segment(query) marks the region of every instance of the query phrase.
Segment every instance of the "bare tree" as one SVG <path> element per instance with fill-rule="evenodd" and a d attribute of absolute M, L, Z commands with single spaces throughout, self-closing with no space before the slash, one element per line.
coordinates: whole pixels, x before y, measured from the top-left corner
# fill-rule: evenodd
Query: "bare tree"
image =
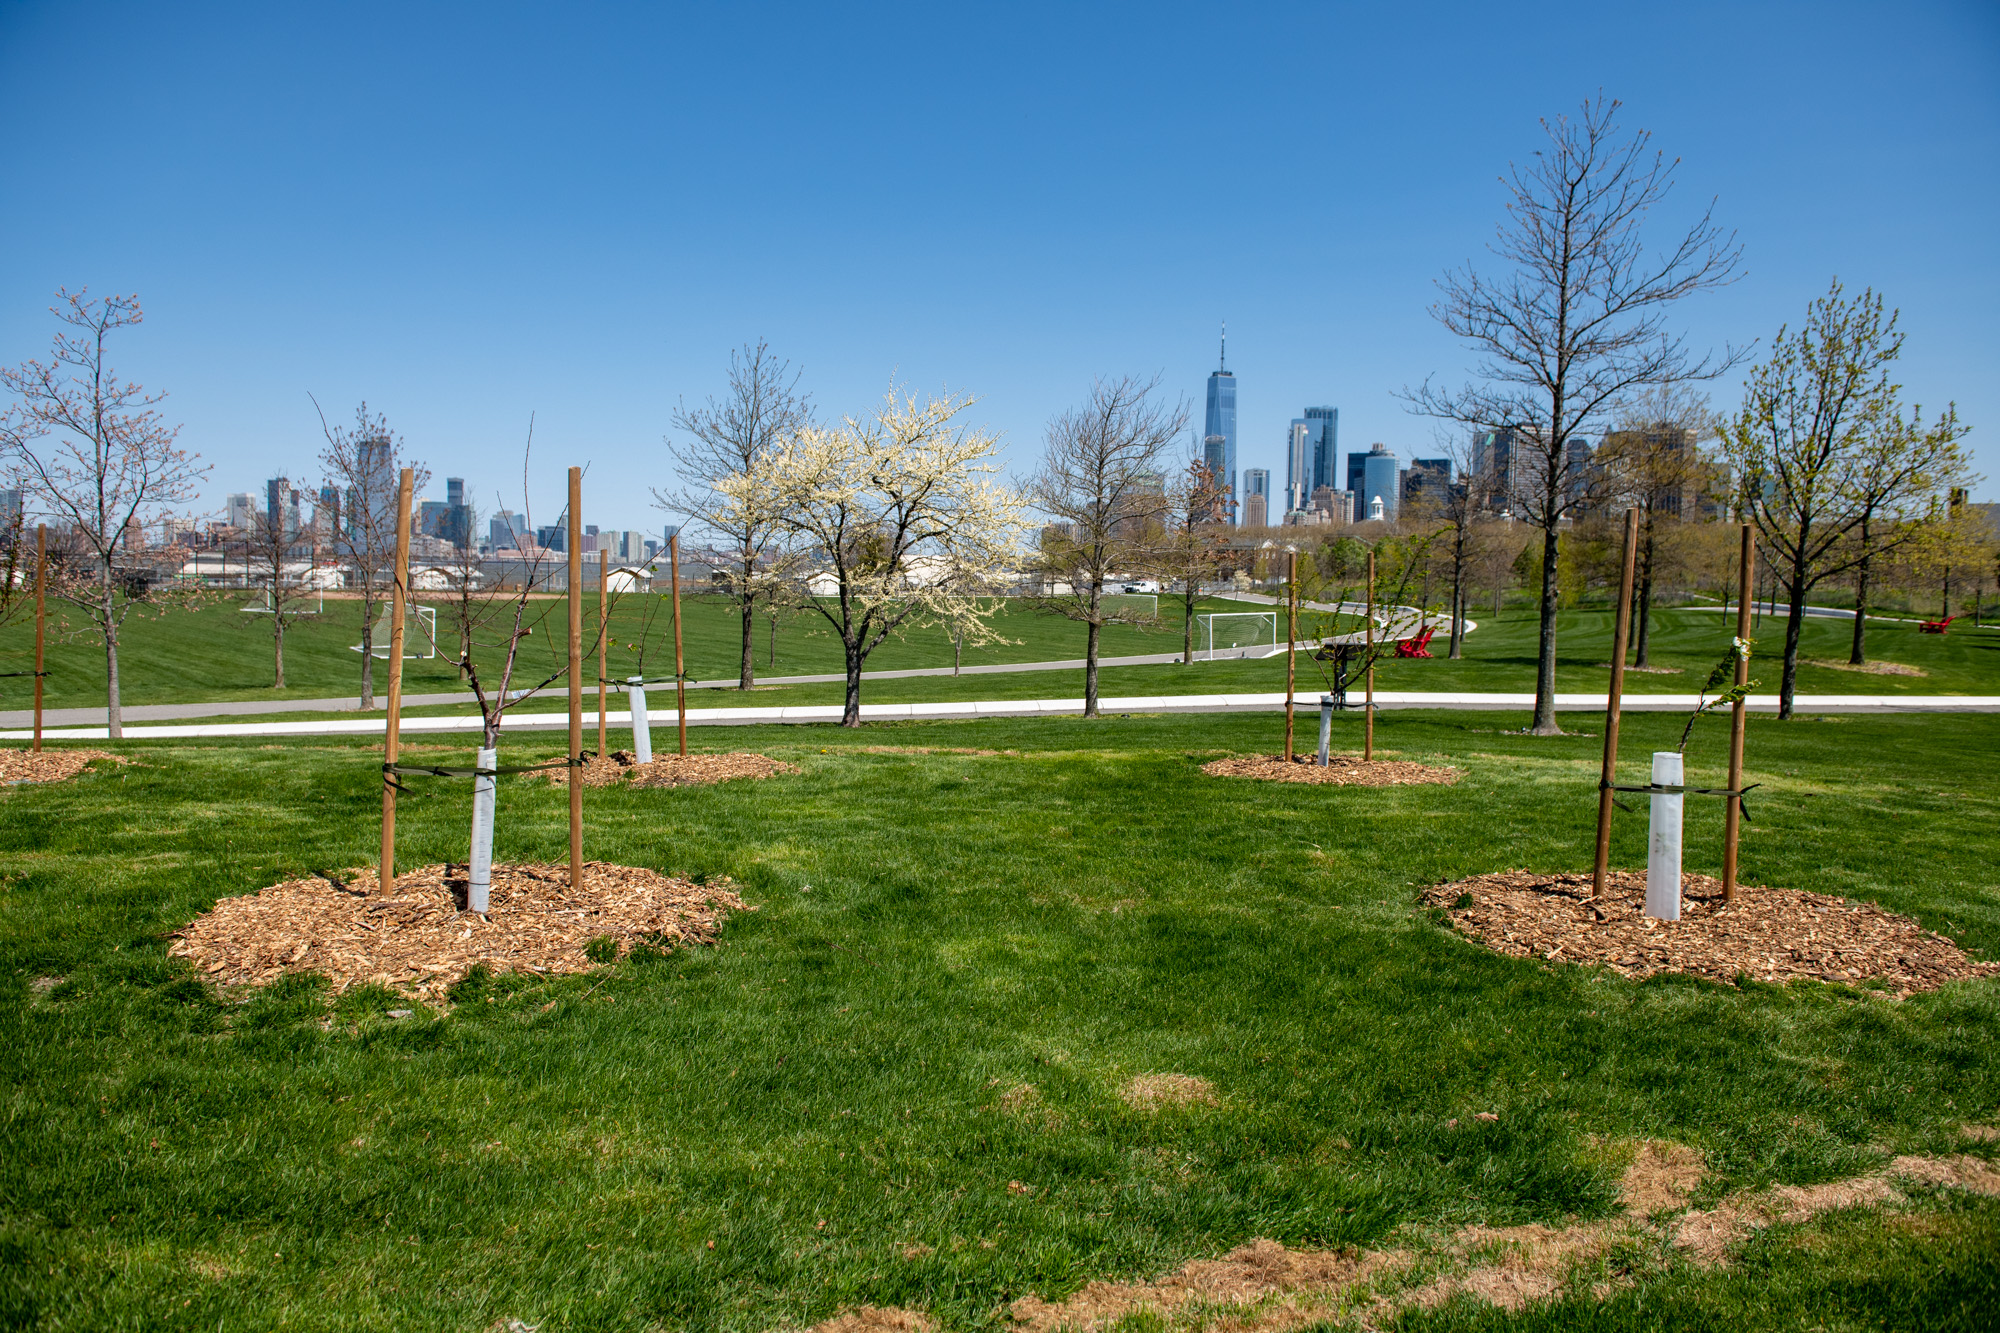
<path fill-rule="evenodd" d="M 1098 658 L 1102 627 L 1108 623 L 1135 619 L 1131 613 L 1105 607 L 1104 588 L 1116 572 L 1141 568 L 1161 537 L 1168 508 L 1164 460 L 1187 426 L 1188 406 L 1150 400 L 1159 379 L 1098 379 L 1087 402 L 1051 420 L 1040 467 L 1025 489 L 1028 499 L 1052 520 L 1043 537 L 1037 568 L 1045 581 L 1036 606 L 1086 625 L 1085 717 L 1098 717 Z"/>
<path fill-rule="evenodd" d="M 309 602 L 317 604 L 321 595 L 317 565 L 320 522 L 294 526 L 292 513 L 282 506 L 275 515 L 267 510 L 253 513 L 249 528 L 231 543 L 245 563 L 246 583 L 261 584 L 267 602 L 263 607 L 247 606 L 245 612 L 268 615 L 273 650 L 274 678 L 273 690 L 286 688 L 284 648 L 286 633 L 304 618 L 318 612 L 306 609 Z"/>
<path fill-rule="evenodd" d="M 421 490 L 431 477 L 427 466 L 406 456 L 403 442 L 391 431 L 383 415 L 370 413 L 365 401 L 358 406 L 353 427 L 335 427 L 319 412 L 326 448 L 319 456 L 329 487 L 339 494 L 338 515 L 327 540 L 339 557 L 355 571 L 362 609 L 360 706 L 364 709 L 374 706 L 373 633 L 377 611 L 389 600 L 397 546 L 397 496 L 401 468 L 412 468 L 415 488 Z"/>
<path fill-rule="evenodd" d="M 119 378 L 107 361 L 107 341 L 114 331 L 143 322 L 138 297 L 115 295 L 97 300 L 60 290 L 52 313 L 72 331 L 56 333 L 50 362 L 30 361 L 0 371 L 0 384 L 16 397 L 0 420 L 0 446 L 11 456 L 36 500 L 58 519 L 76 556 L 94 566 L 93 577 L 65 584 L 67 599 L 85 611 L 106 655 L 108 735 L 122 737 L 118 652 L 120 628 L 133 607 L 154 595 L 158 580 L 138 567 L 145 525 L 165 512 L 163 507 L 190 500 L 208 469 L 175 445 L 179 427 L 168 425 L 155 407 L 165 396 Z"/>
<path fill-rule="evenodd" d="M 726 498 L 719 488 L 724 479 L 752 476 L 760 459 L 812 419 L 811 400 L 797 389 L 800 373 L 773 356 L 762 341 L 731 354 L 727 393 L 722 402 L 712 398 L 699 408 L 678 407 L 671 420 L 686 439 L 674 446 L 683 489 L 672 493 L 653 490 L 658 508 L 687 515 L 715 541 L 709 554 L 729 598 L 736 604 L 741 624 L 740 690 L 753 688 L 755 615 L 758 604 L 782 597 L 794 571 L 784 566 L 783 527 L 771 505 L 736 489 Z"/>
<path fill-rule="evenodd" d="M 1168 488 L 1166 510 L 1160 536 L 1149 554 L 1147 567 L 1165 582 L 1178 587 L 1183 609 L 1183 663 L 1192 664 L 1193 626 L 1203 581 L 1214 576 L 1227 554 L 1230 529 L 1216 517 L 1228 513 L 1229 489 L 1202 458 L 1194 458 Z"/>
<path fill-rule="evenodd" d="M 1888 370 L 1903 348 L 1894 313 L 1870 289 L 1850 302 L 1836 279 L 1827 295 L 1812 302 L 1803 327 L 1794 335 L 1781 327 L 1769 360 L 1753 369 L 1741 410 L 1724 434 L 1724 449 L 1738 486 L 1737 502 L 1757 527 L 1765 565 L 1789 602 L 1780 690 L 1780 718 L 1791 717 L 1806 596 L 1816 584 L 1880 554 L 1884 540 L 1899 545 L 1916 535 L 1907 523 L 1898 536 L 1861 542 L 1849 540 L 1864 521 L 1890 507 L 1923 507 L 1945 487 L 1969 481 L 1969 462 L 1960 442 L 1966 433 L 1951 405 L 1926 427 L 1918 405 L 1905 417 Z"/>
<path fill-rule="evenodd" d="M 985 592 L 1000 583 L 1016 561 L 1022 500 L 994 483 L 996 439 L 957 421 L 973 400 L 966 396 L 902 398 L 893 389 L 876 412 L 829 429 L 807 423 L 755 461 L 749 472 L 721 480 L 720 488 L 730 503 L 770 505 L 791 542 L 810 603 L 842 641 L 847 677 L 842 726 L 859 727 L 861 673 L 867 656 L 893 633 L 934 624 L 977 645 L 999 640 L 988 622 L 998 606 Z"/>
<path fill-rule="evenodd" d="M 1542 535 L 1535 735 L 1560 735 L 1554 709 L 1559 541 L 1562 522 L 1589 498 L 1590 475 L 1572 443 L 1600 430 L 1611 407 L 1643 387 L 1714 378 L 1741 359 L 1735 352 L 1696 357 L 1665 322 L 1672 302 L 1733 280 L 1740 256 L 1733 239 L 1713 222 L 1711 209 L 1657 252 L 1642 243 L 1641 225 L 1668 200 L 1677 163 L 1650 149 L 1648 131 L 1622 138 L 1615 120 L 1620 103 L 1600 97 L 1583 105 L 1580 116 L 1541 122 L 1550 142 L 1530 165 L 1515 165 L 1506 181 L 1512 200 L 1491 250 L 1509 271 L 1494 279 L 1466 267 L 1443 277 L 1433 316 L 1482 355 L 1477 384 L 1450 390 L 1426 384 L 1403 395 L 1418 412 L 1467 425 L 1512 431 L 1511 500 Z"/>
<path fill-rule="evenodd" d="M 1633 630 L 1635 667 L 1649 666 L 1650 612 L 1656 585 L 1678 551 L 1671 531 L 1691 516 L 1717 472 L 1701 445 L 1714 439 L 1720 430 L 1705 396 L 1678 382 L 1648 387 L 1622 407 L 1618 415 L 1618 428 L 1607 434 L 1597 460 L 1620 506 L 1635 508 L 1640 512 Z"/>

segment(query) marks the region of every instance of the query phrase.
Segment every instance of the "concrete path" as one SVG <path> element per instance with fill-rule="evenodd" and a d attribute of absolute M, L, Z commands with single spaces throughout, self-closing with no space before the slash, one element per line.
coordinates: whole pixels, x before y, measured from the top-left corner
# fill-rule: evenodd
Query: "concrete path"
<path fill-rule="evenodd" d="M 387 719 L 371 718 L 127 727 L 125 740 L 173 740 L 257 736 L 380 736 Z M 956 720 L 1081 715 L 1082 699 L 863 704 L 863 721 Z M 1936 696 L 1798 695 L 1795 710 L 1815 714 L 2000 712 L 2000 696 Z M 1106 715 L 1283 711 L 1282 693 L 1103 698 L 1099 705 Z M 1377 708 L 1495 711 L 1530 711 L 1532 694 L 1378 691 Z M 835 723 L 842 716 L 839 705 L 689 709 L 688 721 L 691 726 Z M 404 717 L 400 732 L 405 736 L 478 732 L 482 722 L 476 717 Z M 1686 712 L 1696 706 L 1696 695 L 1626 695 L 1625 712 Z M 523 713 L 507 719 L 506 732 L 566 731 L 567 713 Z M 1605 695 L 1557 694 L 1557 711 L 1574 715 L 1603 715 Z M 105 740 L 105 726 L 45 731 L 51 740 Z M 676 726 L 670 707 L 650 715 L 656 742 Z M 1778 709 L 1775 695 L 1759 695 L 1750 700 L 1751 711 L 1770 714 Z M 630 726 L 629 712 L 606 712 L 606 726 L 623 730 Z M 1318 694 L 1300 694 L 1297 705 L 1300 712 L 1317 712 Z M 598 716 L 593 708 L 584 713 L 585 730 L 595 732 Z M 0 740 L 27 739 L 29 731 L 0 731 Z"/>
<path fill-rule="evenodd" d="M 357 696 L 300 700 L 244 700 L 165 705 L 128 705 L 122 710 L 125 722 L 136 722 L 224 716 L 267 715 L 293 712 L 360 712 Z M 959 674 L 972 675 L 1085 669 L 1085 658 L 1052 661 L 974 665 L 961 668 Z M 94 725 L 104 721 L 105 709 L 100 707 L 44 709 L 44 727 Z M 1180 652 L 1158 654 L 1099 657 L 1099 668 L 1180 663 Z M 863 671 L 863 681 L 952 676 L 953 667 Z M 473 705 L 473 695 L 468 691 L 403 696 L 405 708 L 456 704 Z M 844 672 L 758 678 L 758 685 L 845 683 Z M 1281 645 L 1217 650 L 1213 660 L 1268 657 L 1282 651 Z M 33 710 L 0 711 L 0 727 L 33 727 Z M 688 689 L 735 689 L 739 682 L 734 678 L 688 682 Z M 540 692 L 555 698 L 564 694 L 561 686 Z M 385 695 L 377 693 L 376 710 L 386 709 Z"/>

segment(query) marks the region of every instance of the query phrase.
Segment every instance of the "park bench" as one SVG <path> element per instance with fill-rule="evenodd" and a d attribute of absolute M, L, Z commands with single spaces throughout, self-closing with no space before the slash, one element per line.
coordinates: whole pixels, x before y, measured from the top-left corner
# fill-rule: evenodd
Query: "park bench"
<path fill-rule="evenodd" d="M 1396 657 L 1401 658 L 1433 658 L 1427 647 L 1435 632 L 1436 626 L 1425 626 L 1417 636 L 1396 642 Z"/>
<path fill-rule="evenodd" d="M 1919 628 L 1921 633 L 1945 635 L 1950 624 L 1957 616 L 1946 616 L 1939 620 L 1920 622 Z"/>

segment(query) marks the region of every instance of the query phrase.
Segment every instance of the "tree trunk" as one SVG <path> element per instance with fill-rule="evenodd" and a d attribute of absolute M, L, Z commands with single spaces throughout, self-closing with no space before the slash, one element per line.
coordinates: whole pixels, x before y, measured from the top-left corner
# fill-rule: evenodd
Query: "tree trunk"
<path fill-rule="evenodd" d="M 361 652 L 362 664 L 360 707 L 364 711 L 372 707 L 374 695 L 372 666 L 373 662 L 372 643 L 372 621 L 373 601 L 364 593 L 362 601 Z"/>
<path fill-rule="evenodd" d="M 1192 665 L 1193 624 L 1198 597 L 1198 585 L 1191 578 L 1184 590 L 1184 642 L 1183 665 Z"/>
<path fill-rule="evenodd" d="M 846 688 L 843 714 L 841 722 L 842 727 L 856 728 L 860 726 L 860 701 L 861 675 L 864 658 L 859 641 L 845 643 L 846 673 Z"/>
<path fill-rule="evenodd" d="M 1530 733 L 1539 736 L 1555 736 L 1563 734 L 1557 722 L 1554 703 L 1557 629 L 1559 532 L 1554 525 L 1544 528 L 1535 711 Z"/>
<path fill-rule="evenodd" d="M 739 684 L 739 690 L 751 690 L 754 685 L 754 626 L 755 596 L 750 590 L 749 580 L 752 572 L 753 552 L 745 551 L 744 591 L 740 594 L 741 606 L 742 647 Z"/>
<path fill-rule="evenodd" d="M 1098 666 L 1097 662 L 1100 630 L 1099 623 L 1092 621 L 1087 623 L 1086 673 L 1084 717 L 1098 717 Z"/>
<path fill-rule="evenodd" d="M 118 663 L 118 627 L 114 617 L 114 595 L 107 565 L 106 575 L 102 584 L 103 593 L 104 637 L 107 661 L 107 730 L 109 739 L 122 739 L 122 712 Z"/>
<path fill-rule="evenodd" d="M 1635 666 L 1643 669 L 1649 665 L 1648 650 L 1649 640 L 1648 629 L 1650 605 L 1653 581 L 1654 537 L 1649 516 L 1641 550 L 1642 571 L 1640 577 L 1636 611 Z"/>
<path fill-rule="evenodd" d="M 1452 588 L 1452 625 L 1449 643 L 1448 660 L 1459 660 L 1463 658 L 1462 648 L 1464 633 L 1465 591 L 1462 560 L 1455 561 Z"/>
<path fill-rule="evenodd" d="M 1781 681 L 1779 720 L 1788 720 L 1792 717 L 1798 660 L 1798 647 L 1802 629 L 1806 591 L 1803 580 L 1792 580 L 1789 589 L 1790 598 L 1786 629 Z"/>
<path fill-rule="evenodd" d="M 285 688 L 283 645 L 283 623 L 281 610 L 274 604 L 273 616 L 274 640 L 274 689 L 281 690 Z"/>
<path fill-rule="evenodd" d="M 1864 665 L 1866 661 L 1866 618 L 1868 605 L 1870 566 L 1872 557 L 1868 547 L 1869 539 L 1868 522 L 1864 519 L 1860 528 L 1863 553 L 1856 570 L 1856 597 L 1850 654 L 1850 665 Z"/>

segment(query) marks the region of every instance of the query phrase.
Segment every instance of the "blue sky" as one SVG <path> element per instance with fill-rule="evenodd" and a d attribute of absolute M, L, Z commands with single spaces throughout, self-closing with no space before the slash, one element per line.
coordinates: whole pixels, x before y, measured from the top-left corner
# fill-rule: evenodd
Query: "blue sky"
<path fill-rule="evenodd" d="M 320 437 L 308 392 L 341 415 L 365 397 L 437 472 L 468 477 L 481 507 L 520 501 L 521 443 L 536 412 L 535 512 L 554 515 L 566 464 L 591 464 L 586 519 L 611 527 L 657 527 L 645 490 L 668 474 L 661 438 L 676 400 L 718 392 L 730 348 L 761 336 L 800 366 L 823 409 L 862 410 L 889 384 L 972 390 L 1019 471 L 1031 465 L 1045 422 L 1103 374 L 1158 373 L 1197 407 L 1224 318 L 1240 388 L 1240 465 L 1281 469 L 1284 425 L 1308 403 L 1340 406 L 1342 448 L 1430 452 L 1433 426 L 1404 412 L 1393 391 L 1471 364 L 1426 312 L 1443 269 L 1481 256 L 1505 202 L 1497 177 L 1539 145 L 1538 122 L 1603 89 L 1682 166 L 1662 232 L 1710 199 L 1744 246 L 1743 281 L 1685 303 L 1676 318 L 1702 345 L 1768 339 L 1837 275 L 1902 307 L 1908 398 L 1960 404 L 1992 496 L 2000 494 L 2000 5 L 1908 4 L 1052 6 L 247 6 L 0 3 L 0 123 L 9 126 L 0 241 L 0 359 L 43 354 L 57 285 L 140 293 L 149 319 L 117 349 L 121 368 L 172 395 L 166 406 L 214 469 L 207 503 L 282 471 L 310 478 Z"/>

